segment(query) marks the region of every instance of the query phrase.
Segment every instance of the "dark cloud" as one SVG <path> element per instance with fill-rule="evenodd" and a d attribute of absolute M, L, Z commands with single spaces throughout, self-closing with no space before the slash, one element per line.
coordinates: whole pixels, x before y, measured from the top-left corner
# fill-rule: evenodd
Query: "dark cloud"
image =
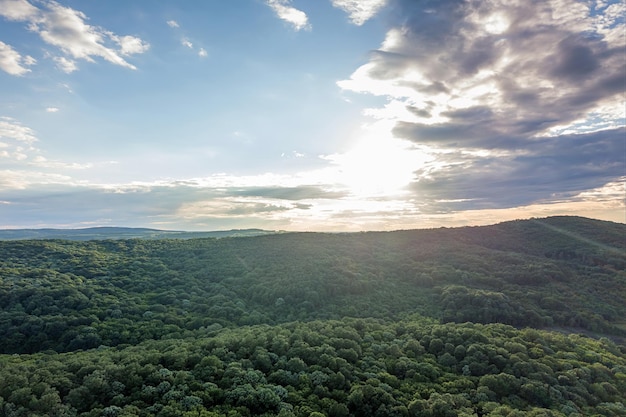
<path fill-rule="evenodd" d="M 460 152 L 447 155 L 445 160 L 437 161 L 446 163 L 447 167 L 429 172 L 427 167 L 417 175 L 420 179 L 412 184 L 412 189 L 432 211 L 491 208 L 507 208 L 539 202 L 557 201 L 577 195 L 582 191 L 600 187 L 626 174 L 626 129 L 622 128 L 585 134 L 543 138 L 527 145 L 524 153 L 492 157 L 477 158 Z"/>
<path fill-rule="evenodd" d="M 287 211 L 292 209 L 292 207 L 283 206 L 279 205 L 264 203 L 241 203 L 233 205 L 233 206 L 220 211 L 219 215 L 236 216 L 252 216 L 261 214 L 265 214 L 275 212 L 280 212 Z"/>
<path fill-rule="evenodd" d="M 371 78 L 382 80 L 394 78 L 397 85 L 402 85 L 412 70 L 424 75 L 425 81 L 418 83 L 412 82 L 416 91 L 427 92 L 426 87 L 431 86 L 431 93 L 452 91 L 461 84 L 469 82 L 476 85 L 493 83 L 497 85 L 499 100 L 492 96 L 490 104 L 499 115 L 500 122 L 518 123 L 523 119 L 537 119 L 539 114 L 553 125 L 566 123 L 578 119 L 603 100 L 624 92 L 624 45 L 609 41 L 604 33 L 591 31 L 592 23 L 581 26 L 581 16 L 555 18 L 564 12 L 559 7 L 568 8 L 567 2 L 546 2 L 539 6 L 531 2 L 507 3 L 506 7 L 498 2 L 433 1 L 395 1 L 390 2 L 396 9 L 394 25 L 395 33 L 394 42 L 373 53 L 369 74 Z M 487 78 L 475 79 L 470 78 L 483 69 L 491 74 Z M 551 125 L 543 122 L 537 129 L 548 129 Z M 571 9 L 582 4 L 571 1 Z M 492 120 L 484 119 L 485 123 L 491 124 Z"/>
<path fill-rule="evenodd" d="M 396 78 L 402 75 L 402 73 L 412 65 L 413 61 L 413 57 L 402 53 L 396 53 L 379 50 L 371 51 L 371 62 L 378 64 L 370 71 L 369 75 L 373 78 L 383 80 Z"/>
<path fill-rule="evenodd" d="M 120 189 L 106 189 L 83 186 L 51 185 L 40 186 L 34 185 L 26 189 L 6 190 L 2 198 L 9 203 L 0 207 L 0 217 L 11 218 L 14 225 L 63 224 L 70 218 L 75 224 L 84 223 L 89 224 L 93 222 L 105 223 L 113 218 L 116 225 L 136 225 L 138 218 L 147 223 L 159 217 L 174 213 L 183 202 L 201 198 L 216 197 L 216 193 L 200 192 L 196 189 L 184 186 L 170 187 L 140 187 Z"/>
<path fill-rule="evenodd" d="M 414 106 L 406 106 L 408 110 L 419 117 L 424 118 L 429 118 L 432 116 L 430 112 L 426 109 L 422 108 L 418 108 Z"/>
<path fill-rule="evenodd" d="M 554 68 L 551 75 L 558 78 L 563 77 L 575 81 L 579 81 L 587 79 L 592 76 L 594 72 L 600 68 L 600 63 L 598 58 L 591 47 L 582 43 L 575 36 L 561 41 L 558 46 L 558 60 L 557 64 Z"/>
<path fill-rule="evenodd" d="M 226 218 L 259 217 L 259 226 L 263 225 L 263 217 L 278 212 L 285 212 L 291 210 L 311 210 L 312 204 L 294 203 L 292 201 L 308 199 L 339 198 L 345 194 L 326 191 L 317 186 L 289 187 L 212 188 L 199 186 L 197 181 L 176 181 L 166 185 L 123 186 L 118 188 L 97 188 L 86 186 L 52 185 L 39 186 L 33 185 L 25 189 L 5 190 L 0 203 L 0 218 L 12 218 L 12 225 L 65 225 L 66 219 L 71 218 L 73 225 L 108 224 L 135 226 L 139 224 L 149 226 L 154 223 L 175 223 L 180 227 L 187 220 L 180 218 L 180 211 L 187 206 L 193 206 L 197 218 L 189 224 L 197 224 L 200 219 L 221 229 L 231 221 Z M 254 198 L 270 199 L 270 201 L 255 201 Z M 272 219 L 265 219 L 265 223 L 270 224 Z M 240 225 L 233 220 L 232 225 Z"/>
<path fill-rule="evenodd" d="M 519 130 L 527 130 L 533 126 L 544 124 L 544 120 L 529 121 L 521 122 L 513 126 L 510 133 L 505 133 L 497 129 L 498 120 L 492 119 L 490 124 L 483 121 L 463 120 L 447 123 L 433 124 L 398 122 L 393 130 L 394 135 L 400 138 L 408 139 L 420 144 L 428 144 L 446 147 L 494 149 L 517 149 L 525 147 L 527 143 L 526 138 L 518 134 Z"/>
<path fill-rule="evenodd" d="M 475 122 L 479 122 L 488 120 L 493 116 L 493 112 L 490 107 L 484 106 L 475 106 L 467 108 L 458 109 L 442 112 L 442 116 L 455 120 L 467 120 Z"/>
<path fill-rule="evenodd" d="M 441 44 L 441 40 L 448 40 L 456 36 L 459 30 L 464 24 L 463 16 L 466 5 L 466 0 L 424 0 L 420 1 L 410 0 L 390 0 L 390 6 L 394 11 L 388 15 L 394 20 L 393 25 L 411 29 L 411 35 L 424 41 L 424 45 L 428 48 L 437 48 L 437 44 Z"/>
<path fill-rule="evenodd" d="M 474 40 L 469 46 L 467 50 L 462 52 L 462 57 L 459 62 L 459 72 L 464 75 L 469 75 L 477 73 L 481 69 L 493 63 L 498 54 L 498 48 L 496 47 L 494 37 L 488 36 Z"/>
<path fill-rule="evenodd" d="M 258 197 L 286 200 L 294 200 L 292 201 L 311 199 L 333 199 L 345 197 L 346 193 L 343 192 L 329 191 L 317 186 L 300 186 L 296 187 L 249 187 L 241 189 L 235 189 L 228 191 L 229 195 L 237 196 Z"/>
<path fill-rule="evenodd" d="M 377 81 L 375 94 L 382 94 L 381 81 L 388 84 L 388 99 L 400 102 L 415 118 L 395 117 L 394 136 L 438 151 L 435 161 L 415 173 L 417 179 L 411 187 L 424 210 L 441 211 L 466 208 L 511 207 L 566 198 L 617 180 L 626 174 L 625 129 L 619 115 L 619 103 L 626 87 L 624 21 L 592 13 L 585 2 L 562 0 L 547 0 L 541 3 L 524 1 L 391 0 L 391 28 L 385 41 L 366 67 L 368 77 Z M 595 129 L 584 122 L 587 118 L 607 130 L 586 133 Z"/>
<path fill-rule="evenodd" d="M 312 208 L 314 206 L 311 204 L 307 204 L 297 203 L 292 207 L 302 210 L 308 210 Z"/>

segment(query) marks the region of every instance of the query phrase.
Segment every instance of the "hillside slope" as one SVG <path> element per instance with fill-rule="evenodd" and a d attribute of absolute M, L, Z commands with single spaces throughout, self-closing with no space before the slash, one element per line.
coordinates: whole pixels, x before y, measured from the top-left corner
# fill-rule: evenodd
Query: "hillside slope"
<path fill-rule="evenodd" d="M 560 216 L 481 227 L 346 234 L 294 233 L 241 238 L 76 241 L 42 240 L 0 242 L 0 416 L 127 417 L 271 417 L 541 417 L 622 416 L 626 414 L 626 347 L 623 343 L 626 290 L 626 225 Z M 570 335 L 543 329 L 565 328 Z"/>
<path fill-rule="evenodd" d="M 549 328 L 558 326 L 617 336 L 624 335 L 626 287 L 626 225 L 579 218 L 554 218 L 503 223 L 494 226 L 347 234 L 294 233 L 241 238 L 174 240 L 127 240 L 74 242 L 57 240 L 0 242 L 0 353 L 33 352 L 48 349 L 63 351 L 130 343 L 219 327 L 354 317 L 400 318 L 415 312 L 447 322 L 503 323 L 523 327 Z"/>

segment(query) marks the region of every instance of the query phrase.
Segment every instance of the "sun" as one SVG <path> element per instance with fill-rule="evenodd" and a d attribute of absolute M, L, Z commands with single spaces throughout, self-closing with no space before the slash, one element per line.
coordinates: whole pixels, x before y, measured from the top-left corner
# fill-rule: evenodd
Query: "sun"
<path fill-rule="evenodd" d="M 414 172 L 430 160 L 430 156 L 415 147 L 408 141 L 398 139 L 392 136 L 388 127 L 371 126 L 362 131 L 363 135 L 357 138 L 351 148 L 345 153 L 329 155 L 324 157 L 335 165 L 335 182 L 345 186 L 353 196 L 368 197 L 391 197 L 405 193 L 409 184 L 414 180 Z"/>

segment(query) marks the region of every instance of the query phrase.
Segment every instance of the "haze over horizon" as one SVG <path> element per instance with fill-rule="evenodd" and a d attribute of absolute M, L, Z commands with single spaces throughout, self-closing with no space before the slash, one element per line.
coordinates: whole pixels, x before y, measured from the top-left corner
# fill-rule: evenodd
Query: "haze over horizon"
<path fill-rule="evenodd" d="M 488 224 L 520 218 L 573 215 L 626 223 L 626 40 L 625 5 L 623 1 L 423 0 L 253 0 L 190 2 L 136 0 L 99 2 L 35 0 L 0 0 L 0 228 L 80 228 L 96 226 L 143 227 L 172 230 L 261 229 L 327 231 L 382 230 Z"/>

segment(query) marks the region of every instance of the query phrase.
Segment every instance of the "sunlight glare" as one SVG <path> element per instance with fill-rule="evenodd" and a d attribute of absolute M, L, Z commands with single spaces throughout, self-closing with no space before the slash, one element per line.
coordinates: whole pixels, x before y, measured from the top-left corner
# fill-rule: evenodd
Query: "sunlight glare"
<path fill-rule="evenodd" d="M 403 194 L 406 187 L 414 178 L 414 172 L 430 160 L 430 156 L 412 146 L 409 142 L 395 138 L 390 135 L 389 120 L 378 122 L 364 128 L 366 134 L 359 138 L 355 145 L 347 153 L 330 155 L 323 157 L 337 165 L 337 181 L 348 187 L 352 194 L 364 197 L 389 196 Z"/>
<path fill-rule="evenodd" d="M 485 29 L 488 33 L 497 35 L 505 32 L 509 28 L 510 24 L 507 18 L 501 14 L 496 13 L 490 16 L 485 23 Z"/>

